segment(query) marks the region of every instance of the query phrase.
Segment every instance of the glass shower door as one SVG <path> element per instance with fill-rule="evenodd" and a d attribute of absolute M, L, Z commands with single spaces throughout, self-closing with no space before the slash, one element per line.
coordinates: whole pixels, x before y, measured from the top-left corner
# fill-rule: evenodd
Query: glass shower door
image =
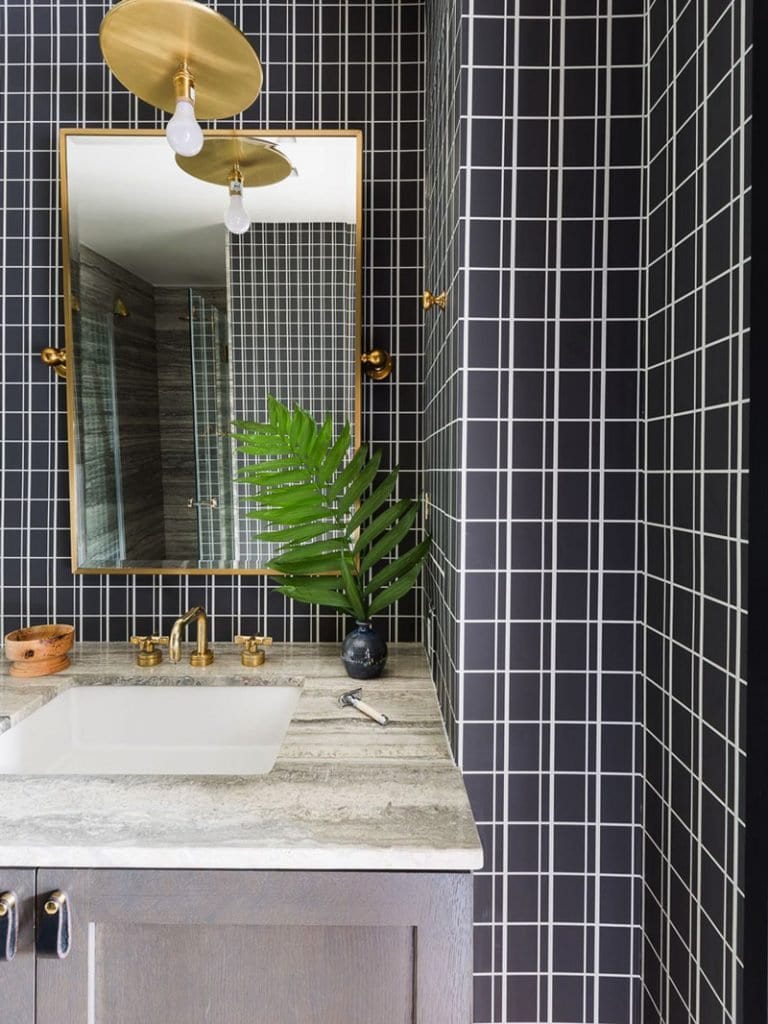
<path fill-rule="evenodd" d="M 77 498 L 80 504 L 80 528 L 77 539 L 80 565 L 120 565 L 126 554 L 121 455 L 119 437 L 119 413 L 116 388 L 113 317 L 107 313 L 91 313 L 84 310 L 79 315 L 79 329 L 74 334 L 74 353 L 79 372 L 75 377 L 77 486 Z"/>
<path fill-rule="evenodd" d="M 227 315 L 198 291 L 189 290 L 193 392 L 193 412 L 196 458 L 196 499 L 199 559 L 212 562 L 228 561 L 234 559 L 232 442 L 230 438 L 232 414 L 228 349 Z"/>

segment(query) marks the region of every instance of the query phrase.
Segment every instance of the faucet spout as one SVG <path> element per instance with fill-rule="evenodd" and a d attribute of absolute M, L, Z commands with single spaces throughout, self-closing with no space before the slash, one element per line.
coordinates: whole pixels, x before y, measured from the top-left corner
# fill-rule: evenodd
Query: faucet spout
<path fill-rule="evenodd" d="M 177 664 L 181 659 L 181 639 L 184 628 L 195 619 L 197 630 L 197 637 L 196 650 L 190 657 L 190 664 L 195 667 L 203 667 L 211 664 L 215 658 L 213 652 L 208 646 L 208 622 L 205 610 L 200 606 L 195 606 L 175 621 L 171 630 L 169 641 L 169 660 Z"/>

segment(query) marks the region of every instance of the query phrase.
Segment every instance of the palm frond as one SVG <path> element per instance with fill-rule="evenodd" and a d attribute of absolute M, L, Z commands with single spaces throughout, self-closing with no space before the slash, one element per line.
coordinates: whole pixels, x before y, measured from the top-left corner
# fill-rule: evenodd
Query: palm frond
<path fill-rule="evenodd" d="M 238 421 L 235 425 L 239 452 L 258 459 L 237 471 L 239 481 L 253 487 L 255 492 L 243 500 L 255 506 L 245 514 L 272 526 L 257 533 L 256 538 L 280 545 L 278 552 L 267 565 L 282 574 L 277 589 L 288 597 L 311 604 L 327 605 L 364 621 L 405 595 L 414 586 L 431 543 L 428 537 L 398 557 L 392 557 L 413 526 L 418 514 L 418 502 L 407 498 L 392 503 L 400 471 L 397 466 L 374 488 L 382 454 L 370 455 L 363 446 L 345 462 L 353 434 L 347 422 L 334 441 L 330 417 L 320 425 L 301 407 L 290 410 L 272 396 L 268 399 L 268 422 Z M 386 559 L 386 565 L 374 572 L 377 563 Z"/>

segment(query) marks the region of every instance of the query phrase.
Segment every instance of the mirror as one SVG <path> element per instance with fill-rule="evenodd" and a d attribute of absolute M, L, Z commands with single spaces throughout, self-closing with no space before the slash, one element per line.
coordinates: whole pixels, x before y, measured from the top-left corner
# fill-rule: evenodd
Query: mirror
<path fill-rule="evenodd" d="M 234 419 L 264 420 L 269 393 L 289 404 L 299 403 L 320 420 L 330 415 L 337 431 L 346 419 L 354 424 L 355 444 L 360 442 L 360 301 L 362 136 L 358 131 L 253 132 L 211 131 L 206 136 L 257 140 L 275 145 L 296 171 L 275 185 L 244 188 L 244 202 L 252 222 L 245 234 L 233 235 L 223 226 L 229 191 L 182 171 L 162 132 L 63 130 L 61 144 L 70 484 L 73 571 L 83 573 L 265 573 L 272 546 L 253 540 L 260 524 L 247 516 L 246 490 L 236 480 L 243 458 L 230 435 Z"/>

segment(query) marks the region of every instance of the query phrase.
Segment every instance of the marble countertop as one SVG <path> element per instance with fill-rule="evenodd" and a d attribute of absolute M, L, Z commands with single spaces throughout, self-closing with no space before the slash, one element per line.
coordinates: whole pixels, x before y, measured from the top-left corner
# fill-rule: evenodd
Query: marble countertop
<path fill-rule="evenodd" d="M 183 663 L 139 670 L 135 664 L 135 651 L 126 644 L 82 643 L 73 648 L 71 668 L 56 675 L 28 680 L 9 677 L 7 661 L 0 676 L 0 732 L 13 726 L 71 685 L 220 685 L 225 707 L 227 685 L 291 682 L 303 689 L 274 769 L 262 776 L 0 776 L 0 866 L 467 871 L 482 867 L 482 851 L 461 776 L 451 756 L 423 649 L 417 644 L 392 644 L 384 676 L 364 683 L 364 698 L 391 718 L 383 728 L 353 709 L 338 707 L 338 696 L 355 685 L 342 670 L 337 644 L 273 645 L 262 668 L 244 669 L 234 644 L 214 645 L 217 660 L 208 668 L 194 669 L 187 664 L 190 645 L 185 643 Z"/>

